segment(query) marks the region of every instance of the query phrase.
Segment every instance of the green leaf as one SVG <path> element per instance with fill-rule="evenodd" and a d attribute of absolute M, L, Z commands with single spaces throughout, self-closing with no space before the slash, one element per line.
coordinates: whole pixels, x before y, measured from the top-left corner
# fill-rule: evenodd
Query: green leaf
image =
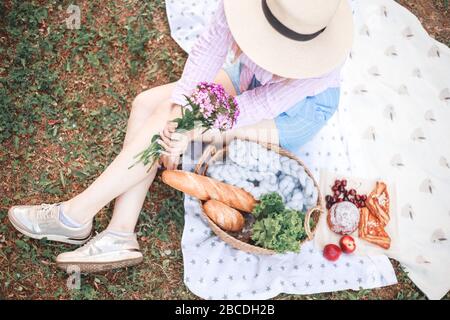
<path fill-rule="evenodd" d="M 19 138 L 18 136 L 14 136 L 14 141 L 13 139 L 14 145 L 14 147 L 17 152 L 19 149 Z"/>
<path fill-rule="evenodd" d="M 303 226 L 302 219 L 302 214 L 298 211 L 285 208 L 281 196 L 277 193 L 270 193 L 262 196 L 259 204 L 254 208 L 253 213 L 257 219 L 252 228 L 252 239 L 256 245 L 282 253 L 289 251 L 298 252 L 300 248 L 300 241 L 306 237 Z"/>
<path fill-rule="evenodd" d="M 15 241 L 16 246 L 20 249 L 24 251 L 27 251 L 27 253 L 30 249 L 30 245 L 24 241 L 19 239 Z"/>
<path fill-rule="evenodd" d="M 274 192 L 273 193 L 269 193 L 262 196 L 258 205 L 255 206 L 253 213 L 254 214 L 256 218 L 263 218 L 268 216 L 273 213 L 282 212 L 284 209 L 284 204 L 282 198 L 278 193 Z"/>

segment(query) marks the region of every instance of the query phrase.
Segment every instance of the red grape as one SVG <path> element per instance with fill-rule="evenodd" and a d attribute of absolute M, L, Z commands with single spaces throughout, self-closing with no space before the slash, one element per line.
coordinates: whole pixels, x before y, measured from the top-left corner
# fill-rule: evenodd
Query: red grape
<path fill-rule="evenodd" d="M 330 209 L 334 204 L 339 202 L 348 201 L 352 203 L 359 208 L 365 207 L 365 200 L 367 200 L 367 195 L 359 195 L 355 189 L 351 189 L 347 190 L 346 187 L 348 182 L 345 178 L 341 180 L 337 179 L 331 188 L 332 192 L 332 195 L 328 195 L 325 197 L 327 209 Z"/>

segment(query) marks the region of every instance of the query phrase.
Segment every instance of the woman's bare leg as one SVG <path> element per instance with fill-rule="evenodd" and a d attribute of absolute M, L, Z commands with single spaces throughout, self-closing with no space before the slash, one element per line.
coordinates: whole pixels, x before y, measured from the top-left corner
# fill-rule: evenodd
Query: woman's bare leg
<path fill-rule="evenodd" d="M 123 232 L 134 232 L 135 227 L 149 188 L 154 179 L 157 170 L 154 170 L 152 174 L 116 198 L 113 212 L 111 220 L 107 229 Z M 170 97 L 174 84 L 169 84 L 144 91 L 139 94 L 132 103 L 132 107 L 123 146 L 124 148 L 129 145 L 146 121 L 151 115 L 157 106 Z"/>
<path fill-rule="evenodd" d="M 154 175 L 147 178 L 120 196 L 116 199 L 112 219 L 107 229 L 123 232 L 133 232 L 143 205 L 148 190 L 154 178 Z M 154 102 L 155 97 L 151 94 L 151 90 L 148 90 L 138 96 L 134 102 L 133 107 L 136 117 L 130 117 L 124 144 L 125 146 L 134 138 L 142 124 L 149 115 L 145 116 L 149 106 Z M 225 71 L 221 70 L 217 76 L 214 82 L 222 84 L 227 92 L 232 95 L 236 95 L 233 85 Z M 166 99 L 170 98 L 174 84 L 158 87 L 158 99 Z"/>
<path fill-rule="evenodd" d="M 64 203 L 64 213 L 77 222 L 83 223 L 88 221 L 105 205 L 117 197 L 112 219 L 108 228 L 118 231 L 127 232 L 133 232 L 147 192 L 156 174 L 156 167 L 152 168 L 149 172 L 140 164 L 128 170 L 129 165 L 134 161 L 133 156 L 147 146 L 152 135 L 159 132 L 167 121 L 179 116 L 179 109 L 172 113 L 166 112 L 170 107 L 169 98 L 174 84 L 170 84 L 156 89 L 148 90 L 137 97 L 133 104 L 133 108 L 128 125 L 123 150 L 99 178 L 82 193 Z M 203 136 L 203 141 L 228 141 L 233 138 L 238 138 L 277 143 L 279 138 L 273 121 L 269 120 L 256 125 L 230 131 L 225 134 L 216 134 L 208 133 Z M 214 81 L 223 85 L 228 93 L 234 95 L 236 94 L 231 81 L 222 69 Z M 158 100 L 167 100 L 161 107 L 156 107 Z M 150 115 L 145 118 L 147 111 Z"/>
<path fill-rule="evenodd" d="M 85 190 L 81 193 L 68 201 L 64 203 L 64 213 L 79 223 L 86 223 L 109 202 L 141 182 L 154 176 L 157 169 L 157 165 L 153 165 L 150 169 L 150 165 L 145 166 L 140 163 L 131 168 L 129 167 L 136 162 L 135 156 L 148 146 L 152 136 L 160 132 L 168 121 L 180 116 L 181 111 L 179 106 L 173 106 L 168 99 L 167 101 L 158 106 L 149 118 L 143 124 L 136 135 L 99 177 Z"/>
<path fill-rule="evenodd" d="M 145 136 L 141 131 L 152 131 L 152 134 L 147 134 L 145 139 L 146 145 L 139 148 L 135 155 L 147 146 L 152 135 L 160 131 L 168 120 L 180 115 L 167 116 L 166 110 L 170 107 L 169 99 L 173 89 L 173 83 L 163 86 L 148 90 L 137 96 L 132 105 L 132 110 L 128 124 L 123 150 L 99 178 L 94 181 L 85 191 L 64 203 L 64 213 L 73 220 L 81 224 L 88 221 L 105 205 L 117 196 L 112 219 L 108 228 L 119 231 L 128 232 L 133 231 L 147 193 L 156 173 L 156 167 L 144 173 L 141 180 L 135 183 L 129 183 L 129 177 L 126 183 L 121 184 L 123 192 L 118 194 L 120 180 L 114 178 L 114 171 L 116 167 L 123 167 L 124 153 L 129 153 L 130 146 L 134 141 L 138 135 Z M 235 95 L 232 83 L 225 72 L 221 70 L 215 82 L 222 83 L 227 91 L 232 90 L 231 94 Z M 109 185 L 102 181 L 108 181 L 108 179 L 114 180 L 114 185 Z M 163 106 L 157 106 L 164 100 Z M 132 169 L 139 167 L 144 167 L 140 164 Z M 156 117 L 154 113 L 157 108 L 158 110 Z M 127 190 L 124 186 L 129 186 Z"/>

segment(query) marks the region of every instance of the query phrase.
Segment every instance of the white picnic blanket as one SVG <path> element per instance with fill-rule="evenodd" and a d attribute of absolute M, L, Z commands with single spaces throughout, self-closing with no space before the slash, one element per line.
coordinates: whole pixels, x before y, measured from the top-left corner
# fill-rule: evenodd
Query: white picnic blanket
<path fill-rule="evenodd" d="M 349 255 L 344 255 L 335 263 L 330 262 L 323 258 L 321 250 L 314 247 L 312 242 L 308 242 L 302 246 L 300 253 L 279 254 L 271 256 L 253 255 L 233 248 L 215 236 L 202 217 L 198 200 L 186 195 L 184 203 L 185 207 L 185 224 L 182 240 L 182 248 L 184 264 L 184 280 L 187 287 L 195 294 L 205 299 L 269 299 L 281 293 L 300 294 L 309 294 L 351 289 L 357 290 L 361 288 L 369 289 L 397 283 L 395 273 L 390 262 L 386 256 L 382 255 L 363 256 Z M 183 170 L 192 170 L 203 148 L 196 143 L 183 158 Z"/>
<path fill-rule="evenodd" d="M 342 88 L 344 95 L 339 108 L 350 111 L 341 116 L 342 128 L 347 139 L 350 157 L 355 166 L 353 173 L 356 177 L 389 179 L 396 182 L 396 193 L 398 233 L 396 249 L 389 252 L 389 256 L 399 261 L 406 270 L 412 281 L 431 299 L 441 299 L 450 290 L 450 163 L 450 125 L 450 49 L 430 37 L 415 16 L 394 1 L 382 0 L 354 1 L 359 5 L 355 16 L 356 36 L 351 58 L 344 68 Z"/>
<path fill-rule="evenodd" d="M 354 9 L 355 29 L 355 41 L 351 56 L 343 70 L 342 95 L 339 110 L 322 131 L 297 153 L 313 171 L 317 179 L 320 170 L 324 169 L 341 174 L 367 178 L 386 178 L 396 181 L 399 237 L 402 241 L 391 256 L 401 262 L 416 285 L 431 299 L 440 299 L 450 288 L 450 196 L 450 144 L 447 140 L 450 135 L 450 49 L 429 37 L 416 18 L 408 11 L 392 0 L 356 0 L 351 2 Z M 366 257 L 344 256 L 335 264 L 325 261 L 321 256 L 320 248 L 313 248 L 311 243 L 304 245 L 300 254 L 279 255 L 268 257 L 248 255 L 230 248 L 211 234 L 209 229 L 200 216 L 198 204 L 187 196 L 185 200 L 186 220 L 182 241 L 185 271 L 185 282 L 192 292 L 203 298 L 254 298 L 263 299 L 272 297 L 281 292 L 305 294 L 348 289 L 370 288 L 397 283 L 390 261 L 383 255 Z M 217 0 L 166 1 L 167 11 L 173 37 L 187 52 L 215 9 Z"/>

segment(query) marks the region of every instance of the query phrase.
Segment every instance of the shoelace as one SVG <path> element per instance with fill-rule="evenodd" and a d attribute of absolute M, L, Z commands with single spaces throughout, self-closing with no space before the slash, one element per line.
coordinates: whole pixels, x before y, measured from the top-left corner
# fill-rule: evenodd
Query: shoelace
<path fill-rule="evenodd" d="M 53 217 L 54 215 L 54 213 L 52 209 L 54 208 L 55 204 L 47 204 L 43 203 L 37 210 L 37 219 L 40 220 L 47 220 Z"/>

